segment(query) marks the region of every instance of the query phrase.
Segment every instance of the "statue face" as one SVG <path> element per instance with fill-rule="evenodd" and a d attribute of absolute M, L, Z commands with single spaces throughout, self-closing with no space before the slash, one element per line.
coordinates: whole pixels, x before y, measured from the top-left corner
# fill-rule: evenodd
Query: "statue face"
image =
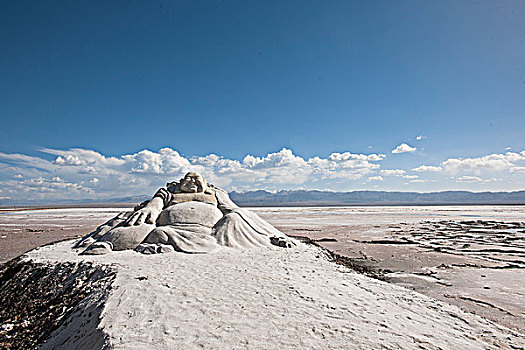
<path fill-rule="evenodd" d="M 193 193 L 201 193 L 206 191 L 207 186 L 205 181 L 199 173 L 193 172 L 188 172 L 185 176 L 180 182 L 180 189 L 182 192 Z"/>

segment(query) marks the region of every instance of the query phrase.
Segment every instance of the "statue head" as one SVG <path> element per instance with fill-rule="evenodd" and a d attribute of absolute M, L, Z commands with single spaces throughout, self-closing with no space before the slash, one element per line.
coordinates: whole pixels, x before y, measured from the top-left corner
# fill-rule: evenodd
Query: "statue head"
<path fill-rule="evenodd" d="M 179 187 L 180 185 L 180 191 L 188 193 L 204 193 L 207 189 L 207 183 L 199 173 L 195 172 L 188 172 L 184 177 L 184 178 L 180 180 Z"/>

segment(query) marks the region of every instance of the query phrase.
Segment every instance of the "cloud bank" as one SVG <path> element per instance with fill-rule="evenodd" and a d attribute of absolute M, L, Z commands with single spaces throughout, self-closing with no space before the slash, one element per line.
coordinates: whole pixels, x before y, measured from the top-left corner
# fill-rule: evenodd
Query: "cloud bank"
<path fill-rule="evenodd" d="M 54 156 L 54 160 L 43 157 L 0 153 L 0 165 L 5 173 L 13 174 L 0 182 L 6 197 L 25 199 L 31 198 L 40 199 L 64 198 L 68 199 L 87 198 L 97 199 L 147 194 L 151 194 L 159 187 L 170 181 L 177 180 L 189 171 L 197 171 L 203 174 L 209 182 L 227 189 L 240 191 L 259 189 L 276 190 L 284 188 L 292 189 L 312 186 L 321 181 L 327 184 L 344 180 L 356 180 L 380 168 L 379 162 L 385 158 L 384 154 L 331 153 L 327 158 L 317 157 L 306 159 L 296 155 L 289 149 L 284 148 L 277 152 L 261 156 L 246 155 L 242 160 L 228 159 L 215 154 L 187 157 L 170 148 L 163 148 L 158 151 L 143 150 L 133 154 L 129 154 L 118 157 L 107 157 L 95 151 L 77 148 L 62 150 L 43 148 L 42 153 Z"/>
<path fill-rule="evenodd" d="M 13 203 L 17 201 L 43 201 L 47 200 L 96 199 L 100 200 L 141 195 L 151 195 L 168 181 L 177 180 L 189 171 L 199 171 L 211 183 L 231 191 L 242 191 L 262 189 L 272 191 L 287 189 L 311 189 L 345 191 L 365 189 L 399 190 L 404 183 L 403 189 L 421 191 L 459 189 L 474 190 L 516 190 L 525 189 L 525 151 L 494 154 L 470 158 L 449 158 L 436 165 L 417 165 L 417 158 L 408 161 L 403 168 L 394 156 L 389 160 L 385 154 L 376 153 L 366 154 L 347 152 L 335 152 L 325 157 L 317 156 L 303 158 L 287 148 L 263 156 L 247 155 L 241 159 L 231 159 L 215 154 L 200 156 L 186 156 L 167 146 L 156 151 L 146 150 L 119 156 L 107 156 L 93 150 L 77 148 L 65 150 L 42 148 L 37 156 L 17 154 L 0 153 L 0 204 Z M 414 148 L 402 143 L 396 150 L 406 152 Z M 384 170 L 385 164 L 391 165 Z"/>
<path fill-rule="evenodd" d="M 518 169 L 521 168 L 515 164 L 525 161 L 525 150 L 520 153 L 510 152 L 503 154 L 491 154 L 486 156 L 475 158 L 465 158 L 463 159 L 451 158 L 441 163 L 442 166 L 448 173 L 455 174 L 462 171 L 472 171 L 477 174 L 480 174 L 485 171 L 502 171 L 514 169 Z"/>

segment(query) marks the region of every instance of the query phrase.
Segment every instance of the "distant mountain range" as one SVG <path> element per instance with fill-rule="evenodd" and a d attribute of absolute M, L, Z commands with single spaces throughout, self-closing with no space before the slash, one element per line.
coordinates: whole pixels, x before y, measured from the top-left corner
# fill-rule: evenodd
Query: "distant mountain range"
<path fill-rule="evenodd" d="M 425 193 L 409 192 L 367 191 L 338 192 L 311 190 L 284 190 L 274 193 L 262 190 L 245 192 L 230 192 L 231 199 L 240 206 L 337 206 L 360 205 L 448 205 L 459 204 L 463 205 L 504 204 L 525 204 L 525 191 L 507 192 L 483 192 L 449 191 Z M 0 207 L 7 207 L 24 205 L 37 206 L 47 205 L 60 206 L 79 206 L 83 207 L 94 206 L 102 207 L 120 204 L 133 205 L 152 198 L 146 194 L 126 197 L 112 198 L 101 200 L 56 200 L 37 203 L 36 201 L 0 203 Z"/>
<path fill-rule="evenodd" d="M 122 206 L 133 207 L 133 205 L 138 204 L 146 200 L 151 199 L 151 196 L 145 195 L 136 195 L 138 196 L 133 196 L 113 198 L 99 200 L 87 199 L 51 199 L 43 201 L 35 200 L 30 200 L 28 199 L 23 201 L 19 200 L 15 201 L 7 200 L 0 201 L 0 208 L 10 208 L 23 206 L 36 207 L 109 207 Z"/>
<path fill-rule="evenodd" d="M 285 190 L 274 193 L 263 190 L 244 192 L 230 192 L 230 198 L 240 206 L 318 206 L 361 205 L 435 205 L 468 204 L 525 204 L 525 191 L 507 192 L 485 192 L 449 191 L 425 193 L 409 192 L 365 191 L 342 192 L 294 190 Z"/>

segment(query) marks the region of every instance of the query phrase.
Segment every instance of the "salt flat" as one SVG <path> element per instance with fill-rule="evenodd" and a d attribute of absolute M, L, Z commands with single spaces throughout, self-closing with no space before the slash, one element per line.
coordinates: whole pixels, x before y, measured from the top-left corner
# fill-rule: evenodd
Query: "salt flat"
<path fill-rule="evenodd" d="M 525 221 L 525 206 L 510 206 L 392 206 L 344 207 L 259 207 L 247 208 L 278 226 L 294 225 L 324 224 L 337 225 L 360 224 L 364 225 L 373 223 L 392 224 L 403 222 L 417 222 L 430 219 L 438 220 L 447 219 L 453 220 L 470 219 L 476 219 L 510 221 Z M 120 208 L 75 208 L 16 211 L 12 210 L 0 212 L 0 228 L 4 233 L 6 227 L 14 227 L 18 230 L 46 226 L 69 227 L 73 226 L 96 225 L 114 216 L 119 212 L 132 209 L 130 206 Z"/>
<path fill-rule="evenodd" d="M 525 221 L 525 206 L 502 205 L 498 206 L 491 205 L 487 206 L 379 206 L 357 207 L 285 207 L 249 208 L 253 211 L 276 226 L 315 225 L 325 224 L 330 225 L 359 225 L 382 224 L 395 224 L 403 222 L 413 223 L 425 220 L 476 220 Z"/>

